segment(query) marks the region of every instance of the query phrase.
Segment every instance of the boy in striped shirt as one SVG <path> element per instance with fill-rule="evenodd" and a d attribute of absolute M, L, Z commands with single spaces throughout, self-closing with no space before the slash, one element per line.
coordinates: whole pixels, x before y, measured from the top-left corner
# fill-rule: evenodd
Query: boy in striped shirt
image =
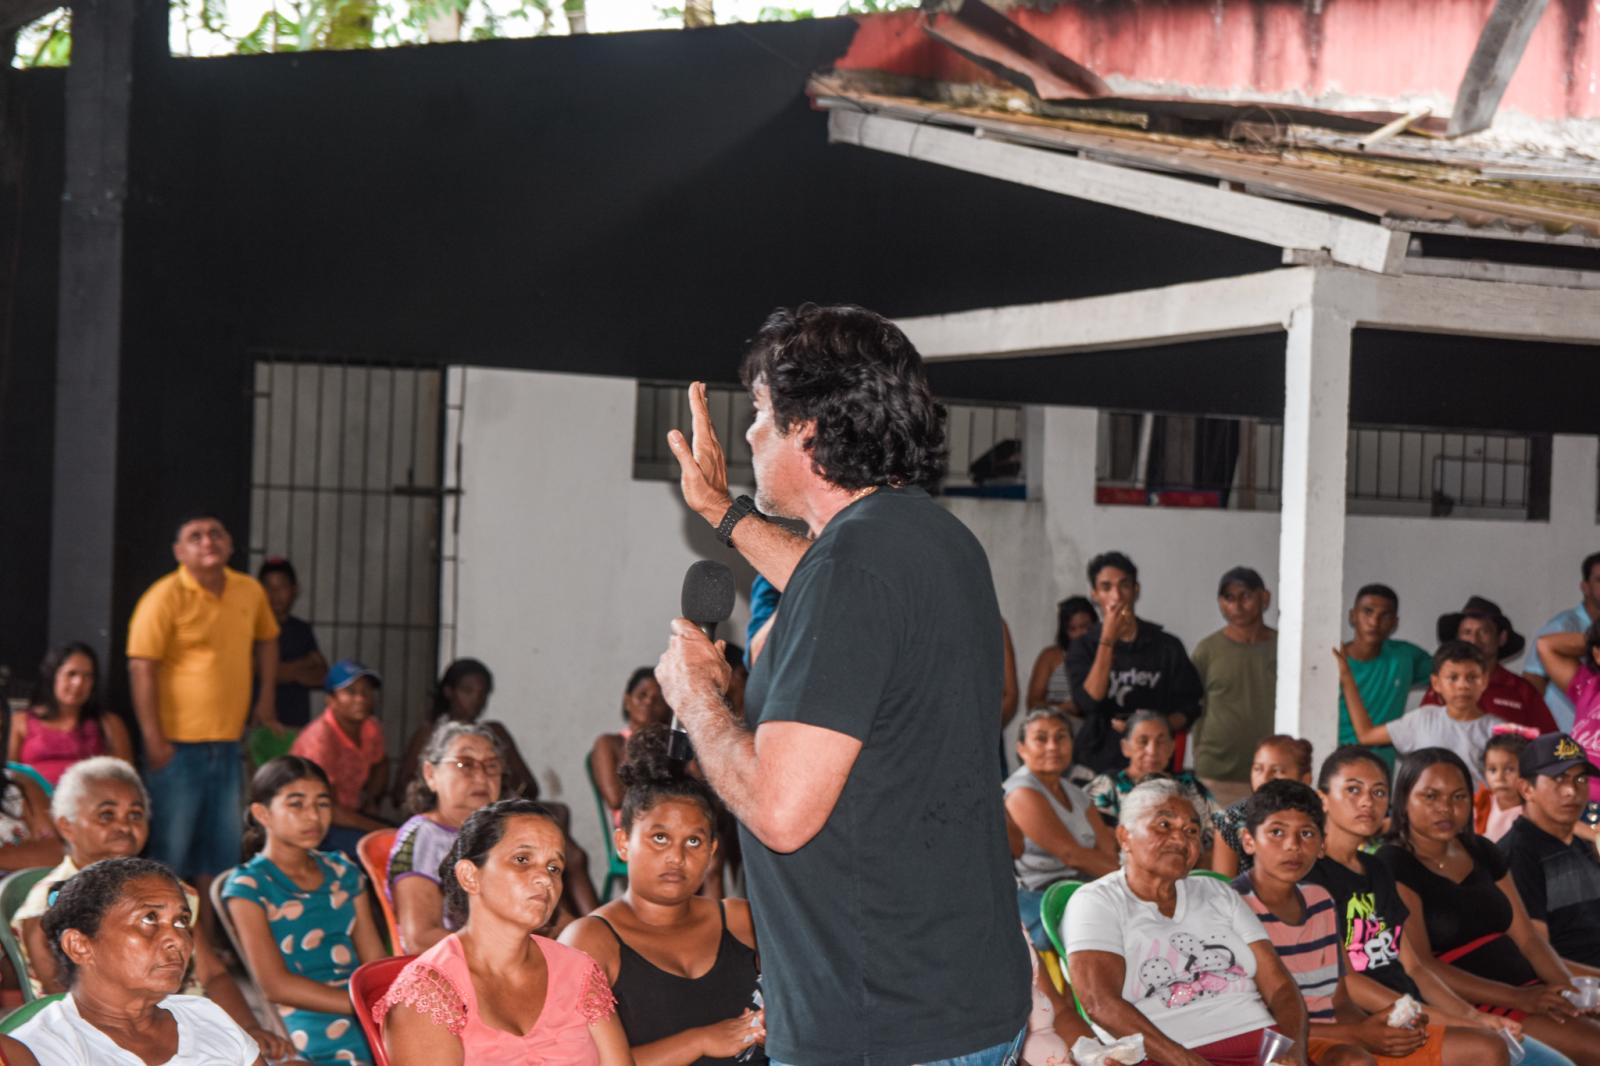
<path fill-rule="evenodd" d="M 1308 786 L 1288 778 L 1268 782 L 1245 802 L 1242 846 L 1255 859 L 1253 868 L 1232 882 L 1258 917 L 1306 1001 L 1309 1023 L 1309 1058 L 1323 1066 L 1363 1066 L 1404 1062 L 1409 1066 L 1440 1066 L 1444 1028 L 1430 1027 L 1424 1014 L 1405 1027 L 1391 1027 L 1387 1019 L 1397 995 L 1372 979 L 1345 971 L 1334 902 L 1326 889 L 1302 881 L 1322 852 L 1325 815 L 1320 796 Z"/>

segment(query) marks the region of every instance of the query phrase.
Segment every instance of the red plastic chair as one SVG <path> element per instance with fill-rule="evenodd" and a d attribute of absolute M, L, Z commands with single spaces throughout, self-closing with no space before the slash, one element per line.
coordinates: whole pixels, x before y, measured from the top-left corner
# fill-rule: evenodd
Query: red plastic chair
<path fill-rule="evenodd" d="M 348 987 L 353 1009 L 372 1053 L 374 1066 L 389 1066 L 380 1028 L 373 1018 L 373 1009 L 402 971 L 416 956 L 409 955 L 385 958 L 366 963 L 357 968 L 351 976 Z"/>
<path fill-rule="evenodd" d="M 397 953 L 403 950 L 397 919 L 389 896 L 388 877 L 388 858 L 397 834 L 396 829 L 382 829 L 365 834 L 358 842 L 357 851 L 372 888 L 376 896 L 389 938 L 390 950 Z"/>

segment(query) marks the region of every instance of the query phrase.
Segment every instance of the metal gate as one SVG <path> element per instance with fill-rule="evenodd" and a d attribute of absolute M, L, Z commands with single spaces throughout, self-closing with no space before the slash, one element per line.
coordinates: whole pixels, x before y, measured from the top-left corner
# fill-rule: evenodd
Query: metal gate
<path fill-rule="evenodd" d="M 352 656 L 379 672 L 384 678 L 381 716 L 390 753 L 397 756 L 426 713 L 442 649 L 454 644 L 440 629 L 441 534 L 445 501 L 456 497 L 443 483 L 444 373 L 440 367 L 345 361 L 260 358 L 255 365 L 253 464 L 248 558 L 252 573 L 270 556 L 287 557 L 297 570 L 301 594 L 292 613 L 310 622 L 328 662 Z"/>

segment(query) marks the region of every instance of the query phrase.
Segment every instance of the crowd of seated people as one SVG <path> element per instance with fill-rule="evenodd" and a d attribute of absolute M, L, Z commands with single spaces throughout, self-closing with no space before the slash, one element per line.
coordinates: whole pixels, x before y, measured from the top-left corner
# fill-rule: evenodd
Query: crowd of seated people
<path fill-rule="evenodd" d="M 1065 1066 L 1074 1040 L 1142 1037 L 1147 1060 L 1184 1066 L 1257 1066 L 1267 1030 L 1291 1038 L 1281 1063 L 1600 1066 L 1600 1011 L 1581 996 L 1600 975 L 1600 641 L 1600 553 L 1584 562 L 1584 602 L 1525 640 L 1494 603 L 1478 596 L 1439 620 L 1436 652 L 1396 639 L 1400 599 L 1388 585 L 1363 585 L 1350 608 L 1351 638 L 1337 648 L 1340 747 L 1319 763 L 1306 740 L 1273 732 L 1277 635 L 1263 620 L 1272 598 L 1254 569 L 1234 567 L 1218 583 L 1219 628 L 1187 655 L 1178 637 L 1138 615 L 1138 566 L 1114 551 L 1090 562 L 1087 595 L 1061 601 L 1056 640 L 1037 656 L 1003 789 L 1021 923 L 1034 963 L 1034 1001 L 1021 1061 Z M 382 679 L 353 659 L 327 666 L 306 626 L 279 660 L 299 663 L 278 680 L 328 694 L 321 713 L 262 727 L 286 752 L 260 761 L 246 791 L 244 860 L 219 883 L 222 925 L 205 924 L 206 895 L 140 854 L 151 834 L 152 798 L 134 767 L 129 729 L 100 699 L 94 651 L 72 643 L 50 652 L 26 709 L 5 720 L 7 754 L 41 773 L 9 768 L 0 784 L 0 869 L 42 872 L 11 920 L 29 994 L 61 996 L 0 1042 L 6 1062 L 307 1063 L 533 1061 L 657 1065 L 766 1062 L 758 951 L 749 902 L 726 894 L 722 866 L 734 825 L 696 768 L 666 758 L 668 707 L 648 667 L 623 686 L 622 729 L 597 738 L 587 766 L 627 879 L 621 895 L 601 905 L 562 806 L 535 802 L 540 787 L 507 727 L 484 716 L 495 682 L 482 661 L 458 659 L 439 678 L 429 712 L 391 776 L 380 723 Z M 368 1018 L 359 1018 L 349 988 L 357 968 L 392 953 L 411 957 Z M 280 560 L 262 572 L 282 640 L 292 626 L 293 572 Z M 391 827 L 404 817 L 369 881 L 357 845 L 364 834 Z M 263 1024 L 228 964 L 231 943 L 269 1014 Z M 1520 678 L 1504 665 L 1526 647 L 1539 668 Z M 1064 911 L 1046 907 L 1048 890 L 1075 884 Z"/>

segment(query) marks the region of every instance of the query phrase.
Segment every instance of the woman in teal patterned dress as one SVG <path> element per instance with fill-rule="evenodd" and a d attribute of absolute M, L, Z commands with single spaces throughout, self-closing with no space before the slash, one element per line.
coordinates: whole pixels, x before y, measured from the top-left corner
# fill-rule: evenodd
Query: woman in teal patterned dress
<path fill-rule="evenodd" d="M 284 756 L 265 763 L 253 777 L 245 838 L 246 853 L 253 856 L 230 876 L 222 893 L 242 948 L 266 995 L 276 1008 L 300 1057 L 318 1066 L 371 1062 L 371 1054 L 352 1011 L 348 991 L 349 978 L 359 964 L 385 955 L 365 894 L 365 877 L 342 855 L 314 850 L 332 820 L 332 801 L 328 778 L 314 762 L 295 756 Z"/>

